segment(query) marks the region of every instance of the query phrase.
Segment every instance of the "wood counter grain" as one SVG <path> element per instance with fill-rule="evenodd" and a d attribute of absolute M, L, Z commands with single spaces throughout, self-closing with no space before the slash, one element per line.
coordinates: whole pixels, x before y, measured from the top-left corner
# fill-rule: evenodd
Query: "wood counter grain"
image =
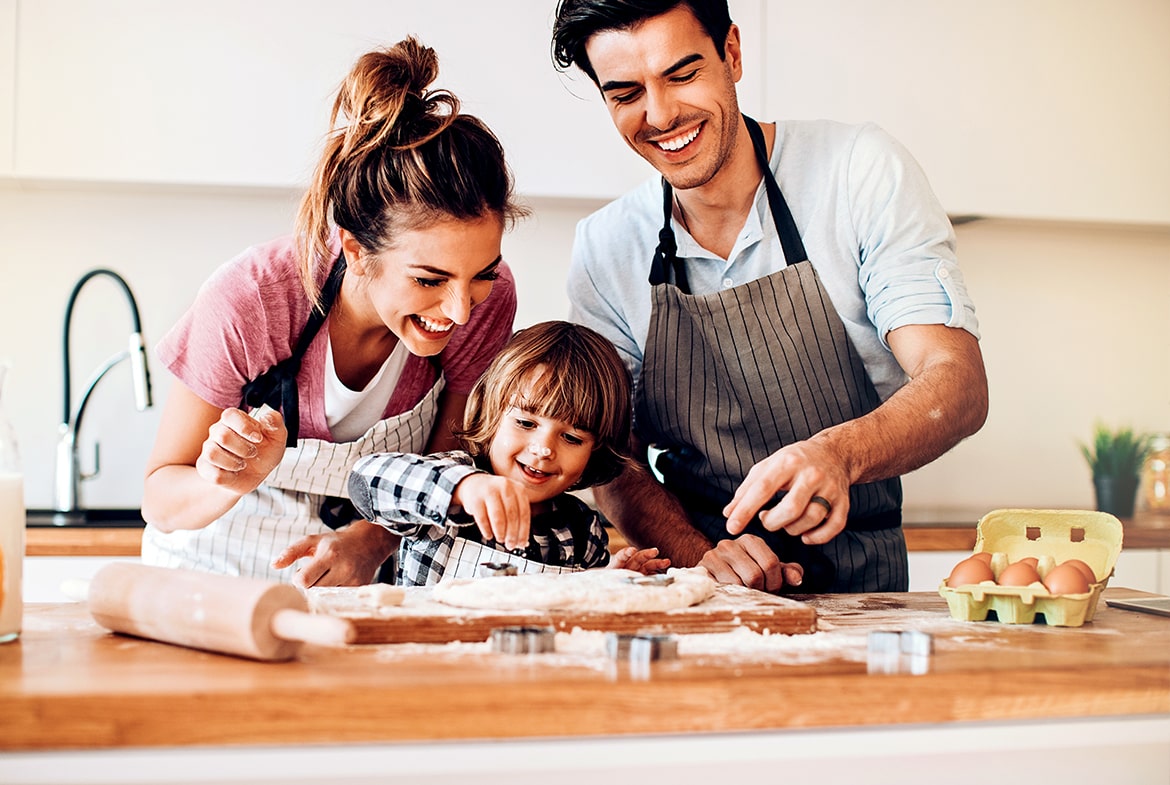
<path fill-rule="evenodd" d="M 493 654 L 487 644 L 356 646 L 338 650 L 309 648 L 294 663 L 260 663 L 106 633 L 79 604 L 27 606 L 22 639 L 0 647 L 0 750 L 31 750 L 534 738 L 809 728 L 1170 714 L 1170 619 L 1100 607 L 1094 621 L 1079 628 L 953 621 L 937 594 L 912 593 L 806 597 L 819 610 L 819 633 L 738 644 L 736 648 L 693 653 L 680 644 L 680 659 L 637 669 L 612 664 L 601 652 L 525 656 Z M 924 668 L 900 659 L 896 673 L 874 672 L 864 653 L 869 630 L 919 629 L 933 635 L 935 651 Z M 1105 597 L 1142 594 L 1111 587 Z"/>

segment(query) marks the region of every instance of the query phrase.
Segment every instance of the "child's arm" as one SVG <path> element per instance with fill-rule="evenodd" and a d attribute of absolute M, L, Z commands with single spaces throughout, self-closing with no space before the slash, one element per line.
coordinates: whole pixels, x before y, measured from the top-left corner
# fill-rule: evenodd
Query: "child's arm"
<path fill-rule="evenodd" d="M 359 460 L 351 471 L 348 488 L 355 507 L 364 518 L 405 536 L 416 535 L 421 527 L 443 525 L 448 517 L 456 486 L 468 476 L 479 473 L 466 453 L 455 451 L 426 456 L 404 453 L 379 453 Z"/>
<path fill-rule="evenodd" d="M 645 575 L 650 575 L 664 572 L 670 565 L 670 560 L 666 558 L 658 558 L 658 548 L 639 549 L 633 546 L 629 546 L 614 553 L 608 566 L 615 569 L 626 569 L 640 572 Z"/>

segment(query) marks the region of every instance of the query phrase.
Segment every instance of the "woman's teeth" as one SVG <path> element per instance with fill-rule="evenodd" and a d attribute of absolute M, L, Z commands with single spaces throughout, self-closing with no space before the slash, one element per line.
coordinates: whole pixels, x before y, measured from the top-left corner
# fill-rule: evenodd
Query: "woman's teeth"
<path fill-rule="evenodd" d="M 445 333 L 451 330 L 454 325 L 453 321 L 445 324 L 438 323 L 420 315 L 415 315 L 414 318 L 425 331 L 435 333 Z"/>
<path fill-rule="evenodd" d="M 701 126 L 696 126 L 694 129 L 687 133 L 673 138 L 655 143 L 662 149 L 669 152 L 674 152 L 680 150 L 694 140 L 697 136 L 700 130 Z"/>

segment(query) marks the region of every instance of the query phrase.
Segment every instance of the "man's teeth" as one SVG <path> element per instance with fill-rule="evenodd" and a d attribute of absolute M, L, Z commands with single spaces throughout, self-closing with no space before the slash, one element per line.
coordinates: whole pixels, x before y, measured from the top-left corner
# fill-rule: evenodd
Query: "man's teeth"
<path fill-rule="evenodd" d="M 427 332 L 442 333 L 450 331 L 454 325 L 453 321 L 445 324 L 441 324 L 430 320 L 420 315 L 416 315 L 415 319 Z"/>
<path fill-rule="evenodd" d="M 697 137 L 700 127 L 696 126 L 693 130 L 686 134 L 667 140 L 657 143 L 661 149 L 671 152 L 678 151 L 687 145 Z"/>

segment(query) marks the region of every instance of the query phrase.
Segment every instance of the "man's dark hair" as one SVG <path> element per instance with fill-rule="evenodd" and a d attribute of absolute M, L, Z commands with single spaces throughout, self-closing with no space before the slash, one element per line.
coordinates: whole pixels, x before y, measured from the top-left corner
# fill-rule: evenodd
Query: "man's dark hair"
<path fill-rule="evenodd" d="M 724 48 L 731 22 L 726 0 L 559 0 L 553 28 L 552 57 L 559 69 L 567 69 L 575 64 L 597 84 L 597 77 L 588 59 L 585 48 L 588 39 L 598 32 L 616 30 L 629 30 L 645 20 L 658 16 L 680 6 L 689 8 L 711 39 L 720 58 L 725 56 Z"/>

